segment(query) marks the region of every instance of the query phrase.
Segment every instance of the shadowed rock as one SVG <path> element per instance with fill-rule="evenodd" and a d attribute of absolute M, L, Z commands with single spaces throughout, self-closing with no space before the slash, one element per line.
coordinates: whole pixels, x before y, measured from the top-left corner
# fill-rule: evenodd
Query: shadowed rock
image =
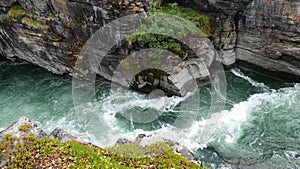
<path fill-rule="evenodd" d="M 77 138 L 68 133 L 63 130 L 59 128 L 55 128 L 55 130 L 54 130 L 49 134 L 49 138 L 56 138 L 63 142 L 65 142 L 71 140 L 77 140 Z"/>

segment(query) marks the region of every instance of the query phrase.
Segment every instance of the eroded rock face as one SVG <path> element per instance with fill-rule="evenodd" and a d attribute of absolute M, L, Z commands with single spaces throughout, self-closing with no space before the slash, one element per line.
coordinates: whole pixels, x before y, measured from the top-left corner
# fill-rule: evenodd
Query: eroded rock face
<path fill-rule="evenodd" d="M 245 8 L 252 0 L 235 0 L 231 1 L 225 0 L 186 0 L 178 2 L 182 5 L 187 6 L 199 12 L 210 16 L 213 20 L 213 25 L 214 33 L 212 39 L 219 56 L 219 60 L 223 62 L 224 65 L 229 66 L 233 65 L 236 61 L 236 51 L 237 33 L 238 31 L 236 21 L 240 12 L 244 10 Z M 177 2 L 174 0 L 167 0 L 170 2 Z"/>
<path fill-rule="evenodd" d="M 37 65 L 42 67 L 56 74 L 69 74 L 73 71 L 73 67 L 82 47 L 92 34 L 100 28 L 103 24 L 123 15 L 129 14 L 134 12 L 143 11 L 149 7 L 145 5 L 151 4 L 148 0 L 144 1 L 127 1 L 123 3 L 118 3 L 122 1 L 82 0 L 76 0 L 72 1 L 66 0 L 4 0 L 0 2 L 0 57 L 5 57 L 13 60 L 16 57 Z M 27 11 L 25 14 L 19 11 L 14 13 L 13 16 L 8 14 L 9 10 L 15 5 L 20 5 L 23 9 Z"/>
<path fill-rule="evenodd" d="M 236 0 L 232 1 L 218 0 L 187 0 L 180 2 L 183 5 L 188 6 L 202 13 L 210 15 L 214 20 L 214 31 L 213 41 L 215 46 L 224 65 L 230 65 L 234 63 L 238 60 L 238 65 L 244 67 L 264 73 L 280 79 L 292 81 L 300 81 L 299 70 L 300 62 L 299 58 L 300 50 L 300 1 L 278 0 Z M 176 2 L 171 0 L 169 2 Z"/>
<path fill-rule="evenodd" d="M 282 1 L 277 0 L 273 1 L 269 0 L 253 0 L 253 2 L 246 8 L 239 21 L 237 48 L 238 53 L 237 57 L 241 65 L 255 70 L 262 71 L 275 77 L 300 82 L 300 2 L 284 0 Z"/>
<path fill-rule="evenodd" d="M 208 12 L 221 13 L 227 15 L 233 15 L 240 10 L 242 10 L 251 0 L 207 0 L 184 0 L 179 2 L 181 4 L 189 6 L 192 8 L 193 8 L 200 12 L 204 12 L 202 11 Z M 169 2 L 175 3 L 177 2 L 178 3 L 178 1 L 174 0 L 166 0 Z"/>
<path fill-rule="evenodd" d="M 194 49 L 196 55 L 187 55 L 185 60 L 170 52 L 162 52 L 156 57 L 149 57 L 153 51 L 149 50 L 141 51 L 137 53 L 129 49 L 127 56 L 124 56 L 124 60 L 116 57 L 120 55 L 106 55 L 103 59 L 99 68 L 99 74 L 111 81 L 129 89 L 131 88 L 148 94 L 156 89 L 160 89 L 165 92 L 166 95 L 170 95 L 185 96 L 188 92 L 192 92 L 199 87 L 198 86 L 210 80 L 210 71 L 209 69 L 212 63 L 216 58 L 217 54 L 212 43 L 206 38 L 193 38 L 193 41 L 187 42 L 190 48 Z"/>
<path fill-rule="evenodd" d="M 38 15 L 47 16 L 48 16 L 49 12 L 51 12 L 49 8 L 48 1 L 49 0 L 29 0 L 31 1 L 25 0 L 19 0 L 18 2 L 26 9 L 27 9 L 32 12 Z"/>

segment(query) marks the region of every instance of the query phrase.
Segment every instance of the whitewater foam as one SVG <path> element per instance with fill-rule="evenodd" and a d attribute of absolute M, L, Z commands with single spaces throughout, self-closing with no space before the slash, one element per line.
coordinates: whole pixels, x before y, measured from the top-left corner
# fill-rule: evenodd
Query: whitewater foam
<path fill-rule="evenodd" d="M 149 109 L 153 109 L 155 114 L 154 117 L 149 116 L 150 113 L 146 111 L 146 113 L 140 115 L 145 116 L 138 120 L 135 116 L 134 122 L 139 121 L 145 123 L 149 123 L 155 120 L 164 113 L 169 112 L 181 112 L 180 117 L 191 118 L 196 119 L 197 113 L 189 111 L 174 110 L 176 106 L 177 106 L 184 101 L 193 94 L 191 93 L 184 97 L 170 97 L 146 98 L 145 95 L 141 95 L 134 92 L 129 91 L 117 90 L 118 91 L 113 91 L 107 96 L 103 96 L 98 98 L 98 102 L 89 104 L 93 104 L 84 109 L 82 114 L 79 114 L 79 118 L 83 117 L 88 119 L 82 121 L 87 121 L 90 123 L 85 125 L 85 129 L 88 131 L 87 133 L 91 138 L 95 144 L 102 146 L 111 146 L 120 138 L 134 139 L 137 135 L 143 133 L 149 135 L 155 136 L 156 139 L 153 137 L 149 140 L 162 140 L 162 138 L 166 138 L 176 140 L 173 136 L 177 135 L 172 133 L 178 133 L 175 128 L 170 125 L 162 123 L 158 121 L 161 125 L 161 127 L 154 131 L 147 131 L 139 129 L 135 129 L 134 125 L 130 126 L 130 128 L 125 129 L 119 126 L 119 121 L 116 117 L 117 114 L 121 114 L 123 117 L 127 118 L 128 121 L 132 120 L 130 113 L 126 114 L 128 110 L 134 109 L 138 107 L 137 111 L 133 112 L 137 114 L 141 111 Z M 96 114 L 90 113 L 91 112 L 96 112 Z M 152 119 L 149 122 L 149 118 L 154 118 Z M 100 135 L 97 133 L 101 132 Z"/>
<path fill-rule="evenodd" d="M 268 90 L 263 93 L 255 94 L 251 95 L 247 100 L 234 104 L 230 110 L 224 110 L 217 113 L 211 114 L 209 118 L 203 118 L 197 121 L 196 118 L 190 121 L 191 125 L 188 129 L 180 129 L 169 124 L 162 123 L 160 128 L 150 131 L 135 128 L 132 122 L 130 128 L 124 128 L 124 126 L 120 126 L 120 119 L 116 118 L 117 113 L 121 114 L 132 108 L 139 107 L 142 109 L 152 108 L 163 113 L 167 112 L 169 113 L 181 111 L 174 108 L 180 104 L 183 104 L 188 97 L 184 98 L 176 97 L 162 97 L 154 99 L 149 99 L 134 92 L 126 91 L 125 93 L 118 91 L 113 92 L 109 95 L 98 98 L 98 102 L 92 103 L 83 110 L 86 112 L 96 112 L 94 116 L 93 114 L 85 121 L 88 121 L 86 128 L 87 133 L 85 133 L 91 140 L 95 144 L 102 147 L 112 146 L 120 138 L 126 138 L 130 140 L 134 140 L 138 134 L 145 134 L 152 137 L 147 137 L 141 144 L 146 144 L 157 141 L 162 141 L 164 138 L 174 140 L 187 147 L 188 149 L 193 150 L 201 149 L 207 147 L 211 142 L 223 144 L 221 143 L 235 144 L 240 137 L 243 131 L 243 126 L 247 123 L 253 120 L 252 112 L 264 102 L 268 101 L 276 106 L 280 105 L 282 99 L 291 99 L 292 103 L 294 93 L 300 91 L 300 85 L 295 85 L 294 87 L 279 89 L 281 90 Z M 252 81 L 252 84 L 266 89 L 270 89 L 263 84 Z M 83 116 L 87 116 L 84 112 Z M 131 120 L 129 117 L 127 120 Z"/>
<path fill-rule="evenodd" d="M 261 88 L 265 91 L 270 91 L 270 88 L 263 83 L 256 82 L 256 81 L 247 76 L 242 73 L 240 69 L 236 68 L 235 69 L 231 69 L 231 71 L 234 75 L 243 79 L 247 81 L 252 85 L 255 87 Z"/>

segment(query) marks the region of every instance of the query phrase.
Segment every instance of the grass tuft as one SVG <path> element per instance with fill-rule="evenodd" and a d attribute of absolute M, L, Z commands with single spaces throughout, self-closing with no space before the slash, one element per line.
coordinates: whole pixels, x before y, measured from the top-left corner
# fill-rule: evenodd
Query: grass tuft
<path fill-rule="evenodd" d="M 31 127 L 31 125 L 32 124 L 29 123 L 25 124 L 21 126 L 18 127 L 19 130 L 23 132 L 27 132 Z"/>
<path fill-rule="evenodd" d="M 48 25 L 44 23 L 41 21 L 41 17 L 29 11 L 22 8 L 22 6 L 16 4 L 12 6 L 7 15 L 9 19 L 15 22 L 21 21 L 21 23 L 34 28 L 37 29 L 44 29 L 42 30 L 48 29 Z"/>

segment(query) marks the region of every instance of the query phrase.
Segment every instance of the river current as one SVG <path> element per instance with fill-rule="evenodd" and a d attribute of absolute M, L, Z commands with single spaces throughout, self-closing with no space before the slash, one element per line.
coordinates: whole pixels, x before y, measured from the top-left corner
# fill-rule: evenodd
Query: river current
<path fill-rule="evenodd" d="M 132 139 L 142 132 L 158 140 L 163 137 L 169 137 L 188 147 L 204 165 L 213 168 L 229 168 L 229 162 L 233 165 L 240 164 L 247 168 L 300 168 L 300 84 L 283 83 L 245 70 L 234 69 L 226 73 L 227 83 L 227 97 L 224 110 L 214 114 L 209 114 L 210 104 L 210 86 L 201 87 L 197 96 L 201 97 L 199 102 L 193 102 L 195 96 L 189 96 L 185 98 L 173 97 L 169 98 L 163 97 L 152 99 L 131 91 L 122 91 L 117 88 L 111 89 L 109 84 L 103 84 L 96 87 L 97 102 L 91 103 L 93 108 L 84 108 L 82 113 L 91 112 L 91 109 L 98 109 L 97 113 L 79 114 L 74 109 L 72 94 L 72 78 L 57 76 L 42 69 L 29 64 L 21 63 L 17 64 L 3 61 L 0 65 L 0 131 L 8 126 L 22 116 L 27 116 L 48 133 L 57 127 L 61 128 L 79 138 L 101 146 L 112 146 L 118 138 L 125 137 Z M 158 117 L 146 123 L 133 123 L 125 113 L 135 111 L 145 112 L 146 119 L 150 118 L 149 114 L 153 113 Z M 182 110 L 185 105 L 197 115 L 188 121 L 190 128 L 179 130 L 172 126 L 179 118 L 183 119 L 189 115 Z M 213 130 L 208 127 L 209 122 L 217 122 Z M 207 139 L 203 139 L 206 132 L 210 135 Z M 85 121 L 84 117 L 95 121 Z"/>

